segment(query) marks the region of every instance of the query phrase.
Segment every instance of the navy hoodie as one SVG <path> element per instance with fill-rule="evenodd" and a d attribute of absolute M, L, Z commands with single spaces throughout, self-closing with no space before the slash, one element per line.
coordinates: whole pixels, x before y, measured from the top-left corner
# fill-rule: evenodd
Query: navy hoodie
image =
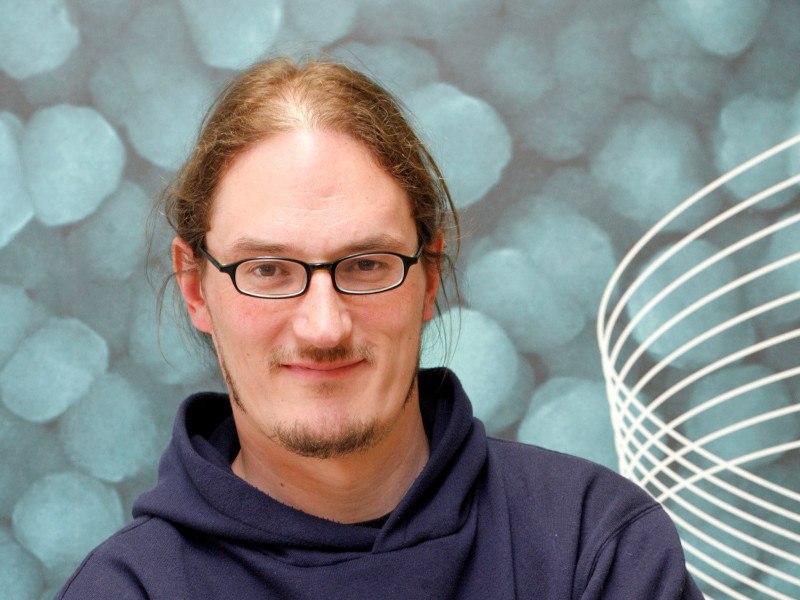
<path fill-rule="evenodd" d="M 133 521 L 89 554 L 56 598 L 67 600 L 119 599 L 184 600 L 209 599 L 318 599 L 322 598 L 437 599 L 702 599 L 687 571 L 676 530 L 662 508 L 641 489 L 611 471 L 587 461 L 527 445 L 487 438 L 482 424 L 472 416 L 471 405 L 454 375 L 446 370 L 420 372 L 420 401 L 431 450 L 430 460 L 389 518 L 377 526 L 338 524 L 283 505 L 234 475 L 229 465 L 240 448 L 226 395 L 205 393 L 189 396 L 178 413 L 172 441 L 161 459 L 157 486 L 136 499 Z"/>

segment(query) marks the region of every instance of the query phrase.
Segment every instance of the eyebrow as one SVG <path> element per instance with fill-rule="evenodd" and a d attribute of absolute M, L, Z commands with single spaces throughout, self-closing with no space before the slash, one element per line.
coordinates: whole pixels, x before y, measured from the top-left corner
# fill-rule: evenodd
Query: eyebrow
<path fill-rule="evenodd" d="M 236 240 L 229 249 L 234 256 L 275 256 L 275 257 L 296 255 L 300 253 L 298 247 L 285 244 L 269 243 L 263 240 L 247 237 L 243 237 Z M 403 248 L 403 242 L 388 234 L 378 234 L 359 241 L 343 245 L 337 254 L 341 256 L 362 252 L 379 251 L 397 251 Z"/>

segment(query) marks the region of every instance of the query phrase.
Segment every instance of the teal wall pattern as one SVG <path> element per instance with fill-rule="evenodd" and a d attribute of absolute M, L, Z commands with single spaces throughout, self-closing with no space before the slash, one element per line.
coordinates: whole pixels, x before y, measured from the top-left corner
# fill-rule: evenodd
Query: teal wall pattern
<path fill-rule="evenodd" d="M 798 293 L 800 289 L 800 199 L 797 186 L 800 152 L 795 145 L 724 181 L 651 230 L 686 199 L 738 165 L 800 132 L 800 3 L 790 0 L 237 0 L 222 3 L 209 0 L 0 0 L 0 555 L 0 596 L 23 600 L 49 599 L 90 549 L 127 521 L 134 497 L 152 485 L 177 405 L 191 391 L 223 388 L 213 365 L 193 351 L 169 309 L 157 330 L 155 293 L 145 271 L 158 287 L 167 267 L 169 230 L 157 224 L 149 262 L 144 231 L 153 202 L 187 153 L 205 110 L 233 71 L 272 53 L 324 53 L 368 72 L 399 96 L 413 116 L 450 184 L 465 231 L 459 272 L 465 296 L 459 310 L 445 316 L 443 331 L 460 331 L 448 358 L 433 327 L 426 334 L 423 365 L 447 363 L 460 375 L 490 433 L 580 455 L 620 470 L 663 501 L 679 525 L 692 569 L 709 598 L 800 598 L 800 361 Z M 732 320 L 731 326 L 702 342 L 703 332 Z M 660 294 L 678 279 L 674 293 Z"/>

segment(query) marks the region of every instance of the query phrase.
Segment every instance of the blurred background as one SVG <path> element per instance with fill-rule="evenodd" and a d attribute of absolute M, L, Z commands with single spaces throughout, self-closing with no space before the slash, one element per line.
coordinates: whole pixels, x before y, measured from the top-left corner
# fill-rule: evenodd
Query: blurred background
<path fill-rule="evenodd" d="M 673 352 L 710 326 L 800 289 L 800 270 L 795 262 L 738 288 L 681 321 L 657 341 L 647 336 L 695 301 L 754 269 L 800 252 L 798 187 L 790 185 L 744 206 L 751 196 L 800 172 L 800 153 L 793 147 L 712 191 L 650 236 L 610 290 L 611 307 L 641 271 L 679 247 L 626 302 L 607 347 L 630 322 L 629 345 L 603 370 L 595 325 L 604 287 L 626 253 L 658 220 L 711 180 L 800 131 L 800 3 L 793 0 L 355 0 L 0 0 L 0 486 L 0 597 L 18 600 L 50 598 L 89 550 L 128 520 L 135 496 L 152 485 L 178 403 L 191 391 L 223 388 L 214 367 L 193 352 L 168 308 L 157 330 L 155 292 L 165 276 L 170 232 L 158 222 L 148 265 L 145 228 L 152 205 L 187 153 L 205 110 L 234 71 L 270 54 L 326 53 L 372 75 L 401 98 L 440 164 L 461 213 L 464 236 L 459 271 L 463 303 L 439 328 L 456 343 L 446 357 L 435 327 L 427 331 L 423 365 L 448 364 L 459 375 L 490 433 L 583 456 L 634 477 L 673 508 L 695 572 L 710 598 L 800 598 L 799 379 L 796 337 L 723 364 L 714 361 L 799 327 L 796 300 L 759 315 L 684 353 Z M 786 224 L 713 265 L 637 322 L 648 301 L 681 273 L 775 223 Z M 683 247 L 680 242 L 716 215 L 739 206 L 735 217 Z M 625 433 L 653 400 L 644 437 Z M 669 454 L 700 438 L 705 449 L 695 458 Z M 711 364 L 721 365 L 689 383 L 672 387 Z M 634 413 L 619 390 L 633 390 L 639 407 Z M 734 389 L 728 404 L 706 402 Z M 734 426 L 769 412 L 756 426 Z M 639 450 L 625 459 L 626 444 Z"/>

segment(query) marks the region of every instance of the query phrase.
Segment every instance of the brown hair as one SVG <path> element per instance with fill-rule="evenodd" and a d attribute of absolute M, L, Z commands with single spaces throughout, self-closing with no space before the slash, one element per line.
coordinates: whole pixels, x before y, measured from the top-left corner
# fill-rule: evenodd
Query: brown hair
<path fill-rule="evenodd" d="M 439 268 L 443 301 L 448 304 L 445 276 L 450 274 L 458 252 L 459 230 L 457 214 L 446 184 L 434 160 L 410 125 L 397 100 L 386 90 L 364 75 L 342 64 L 319 59 L 297 62 L 290 58 L 282 57 L 259 62 L 238 75 L 221 93 L 207 115 L 192 153 L 162 195 L 161 209 L 175 233 L 187 243 L 197 257 L 204 242 L 216 190 L 234 159 L 255 144 L 275 134 L 304 127 L 345 133 L 366 146 L 378 162 L 407 193 L 416 225 L 419 241 L 424 247 L 423 260 L 427 268 Z M 440 233 L 451 239 L 450 254 L 432 252 L 430 245 Z"/>

